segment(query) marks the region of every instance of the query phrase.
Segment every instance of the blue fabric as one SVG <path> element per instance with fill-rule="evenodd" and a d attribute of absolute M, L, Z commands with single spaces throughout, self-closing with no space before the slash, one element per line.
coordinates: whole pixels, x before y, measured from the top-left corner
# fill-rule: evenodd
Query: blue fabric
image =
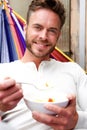
<path fill-rule="evenodd" d="M 17 51 L 15 45 L 14 39 L 12 34 L 10 26 L 11 26 L 5 9 L 2 9 L 2 7 L 0 7 L 0 62 L 2 63 L 6 62 L 10 62 L 18 59 L 18 56 Z M 15 19 L 12 17 L 11 12 L 10 14 L 13 20 L 16 32 L 18 36 L 18 38 L 20 45 L 22 53 L 23 54 L 24 54 L 26 46 L 25 41 L 25 39 L 22 34 L 19 27 L 18 26 Z M 23 30 L 23 29 L 21 26 L 22 30 Z M 15 18 L 17 19 L 16 16 Z"/>
<path fill-rule="evenodd" d="M 2 63 L 6 62 L 10 62 L 9 55 L 8 45 L 7 41 L 5 28 L 4 21 L 3 11 L 0 12 L 2 12 L 1 15 L 1 49 L 0 47 L 1 53 L 1 61 L 0 62 Z"/>
<path fill-rule="evenodd" d="M 9 14 L 10 14 L 14 22 L 15 28 L 19 41 L 21 47 L 21 49 L 23 51 L 24 54 L 26 47 L 25 39 L 24 36 L 22 35 L 22 33 L 19 27 L 18 27 L 18 24 L 16 23 L 16 21 L 20 24 L 19 21 L 17 20 L 16 16 L 14 20 L 14 17 L 13 17 L 12 13 Z M 23 28 L 20 26 L 23 31 Z M 15 19 L 16 19 L 16 20 Z"/>
<path fill-rule="evenodd" d="M 3 10 L 4 20 L 5 26 L 6 34 L 8 45 L 9 53 L 10 61 L 13 61 L 18 59 L 18 56 L 16 50 L 14 41 L 12 35 L 9 23 L 5 10 Z"/>

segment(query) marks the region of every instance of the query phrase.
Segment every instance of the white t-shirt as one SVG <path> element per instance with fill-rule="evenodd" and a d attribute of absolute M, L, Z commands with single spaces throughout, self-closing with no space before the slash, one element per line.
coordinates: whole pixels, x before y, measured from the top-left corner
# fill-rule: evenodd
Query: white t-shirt
<path fill-rule="evenodd" d="M 0 79 L 2 79 L 7 76 L 11 77 L 17 81 L 18 82 L 27 82 L 35 84 L 35 85 L 40 87 L 46 85 L 54 87 L 54 93 L 57 92 L 61 91 L 67 94 L 75 94 L 77 98 L 77 110 L 79 114 L 79 118 L 78 122 L 76 126 L 76 129 L 81 130 L 87 130 L 87 100 L 86 102 L 87 98 L 87 77 L 85 74 L 84 70 L 77 64 L 73 62 L 61 62 L 54 60 L 56 59 L 52 59 L 49 61 L 42 61 L 38 69 L 38 70 L 33 62 L 23 63 L 20 60 L 9 63 L 0 64 Z M 3 114 L 2 119 L 10 124 L 15 128 L 19 130 L 36 130 L 34 129 L 41 130 L 53 130 L 52 128 L 44 124 L 38 122 L 32 118 L 32 114 L 30 110 L 27 107 L 23 99 L 22 99 L 15 108 Z M 25 85 L 22 85 L 24 95 L 29 92 L 29 86 L 25 87 Z"/>

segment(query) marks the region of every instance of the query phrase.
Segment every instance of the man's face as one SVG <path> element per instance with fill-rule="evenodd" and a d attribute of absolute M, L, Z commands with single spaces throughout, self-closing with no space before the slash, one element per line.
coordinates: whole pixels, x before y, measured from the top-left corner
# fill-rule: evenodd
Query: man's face
<path fill-rule="evenodd" d="M 31 53 L 34 56 L 38 58 L 44 58 L 48 57 L 53 50 L 54 50 L 55 46 L 60 34 L 60 27 L 61 25 L 60 20 L 57 14 L 51 11 L 52 10 L 44 9 L 40 9 L 38 10 L 34 12 L 33 11 L 29 19 L 29 22 L 26 28 L 26 45 L 28 49 Z"/>

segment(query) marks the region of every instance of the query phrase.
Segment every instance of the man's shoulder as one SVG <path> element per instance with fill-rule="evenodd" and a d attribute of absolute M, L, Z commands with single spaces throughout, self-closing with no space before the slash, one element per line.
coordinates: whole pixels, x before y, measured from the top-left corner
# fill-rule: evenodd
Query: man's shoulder
<path fill-rule="evenodd" d="M 20 61 L 21 60 L 17 60 L 9 62 L 0 63 L 0 66 L 7 66 L 19 63 Z"/>
<path fill-rule="evenodd" d="M 19 65 L 20 61 L 19 60 L 15 60 L 17 61 L 13 61 L 8 63 L 0 63 L 0 71 L 4 69 L 4 70 L 13 68 Z"/>
<path fill-rule="evenodd" d="M 67 62 L 57 61 L 59 60 L 52 59 L 51 61 L 56 64 L 58 65 L 69 66 L 78 66 L 80 65 L 75 62 L 70 62 L 72 61 Z"/>
<path fill-rule="evenodd" d="M 71 71 L 75 71 L 73 72 L 78 71 L 85 71 L 83 69 L 78 63 L 74 62 L 66 62 L 56 61 L 55 59 L 53 60 L 52 61 L 53 66 L 55 66 L 55 67 L 60 69 L 62 70 Z"/>

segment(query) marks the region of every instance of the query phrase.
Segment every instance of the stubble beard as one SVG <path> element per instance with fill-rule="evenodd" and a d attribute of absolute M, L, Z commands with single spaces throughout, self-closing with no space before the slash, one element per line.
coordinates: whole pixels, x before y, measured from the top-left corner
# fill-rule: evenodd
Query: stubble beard
<path fill-rule="evenodd" d="M 48 52 L 42 55 L 38 55 L 35 53 L 34 52 L 32 49 L 31 45 L 27 40 L 26 42 L 26 48 L 27 48 L 30 53 L 31 51 L 31 54 L 38 58 L 41 58 L 50 57 L 50 55 L 53 51 L 55 48 L 55 46 L 51 48 Z"/>

